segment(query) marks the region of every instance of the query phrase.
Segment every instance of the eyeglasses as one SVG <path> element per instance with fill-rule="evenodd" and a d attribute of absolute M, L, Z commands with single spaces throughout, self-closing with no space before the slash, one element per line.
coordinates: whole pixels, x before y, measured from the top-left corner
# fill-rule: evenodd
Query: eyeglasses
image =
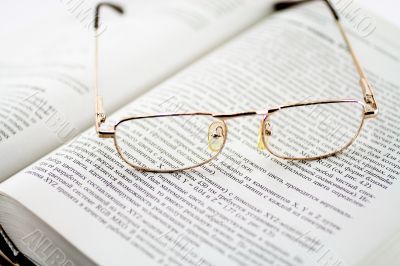
<path fill-rule="evenodd" d="M 360 85 L 364 97 L 363 101 L 348 99 L 317 101 L 308 101 L 278 106 L 263 110 L 234 113 L 215 113 L 203 112 L 181 113 L 167 113 L 151 115 L 143 115 L 128 117 L 111 124 L 106 121 L 102 98 L 98 93 L 98 33 L 95 42 L 95 124 L 97 135 L 101 138 L 113 138 L 116 149 L 123 160 L 129 165 L 138 170 L 156 172 L 171 172 L 191 169 L 206 164 L 220 154 L 225 145 L 228 134 L 227 120 L 248 116 L 260 116 L 258 135 L 258 148 L 269 152 L 278 158 L 293 160 L 311 160 L 324 158 L 342 151 L 352 144 L 359 134 L 365 119 L 376 117 L 378 110 L 371 86 L 349 41 L 337 13 L 328 0 L 323 0 L 329 8 L 345 42 L 360 79 Z M 113 4 L 105 3 L 99 3 L 96 8 L 95 27 L 96 34 L 99 29 L 99 11 L 102 6 L 107 6 L 122 14 L 122 8 Z M 284 9 L 310 0 L 282 2 L 275 6 L 276 10 Z"/>

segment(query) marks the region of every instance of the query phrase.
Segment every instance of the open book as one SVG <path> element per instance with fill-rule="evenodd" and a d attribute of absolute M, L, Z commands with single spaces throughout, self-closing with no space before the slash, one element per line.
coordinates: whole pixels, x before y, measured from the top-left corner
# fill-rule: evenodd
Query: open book
<path fill-rule="evenodd" d="M 1 74 L 0 145 L 0 215 L 1 232 L 14 254 L 21 252 L 38 265 L 330 265 L 398 265 L 400 261 L 400 183 L 399 89 L 400 45 L 393 36 L 399 36 L 400 30 L 376 18 L 373 32 L 368 32 L 362 18 L 344 18 L 346 29 L 374 87 L 380 110 L 378 118 L 367 122 L 360 136 L 352 146 L 336 156 L 314 161 L 285 161 L 257 149 L 257 126 L 246 120 L 234 126 L 225 149 L 213 162 L 197 169 L 169 174 L 155 174 L 137 171 L 125 164 L 115 151 L 111 140 L 97 138 L 94 128 L 91 86 L 92 70 L 88 53 L 92 49 L 88 32 L 78 32 L 68 27 L 59 27 L 51 43 L 58 51 L 41 62 L 28 60 L 15 63 L 5 56 L 0 63 Z M 182 1 L 157 1 L 125 6 L 126 14 L 120 18 L 106 12 L 100 57 L 100 89 L 106 100 L 105 110 L 116 111 L 111 116 L 179 111 L 205 111 L 226 112 L 266 108 L 282 103 L 338 97 L 361 99 L 356 72 L 326 6 L 317 1 L 279 12 L 272 12 L 272 1 L 220 0 Z M 366 12 L 360 16 L 374 16 Z"/>

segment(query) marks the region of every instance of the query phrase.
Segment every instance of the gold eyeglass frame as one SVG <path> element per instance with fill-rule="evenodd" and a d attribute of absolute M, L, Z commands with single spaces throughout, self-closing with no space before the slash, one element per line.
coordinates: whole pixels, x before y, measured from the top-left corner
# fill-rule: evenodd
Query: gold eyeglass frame
<path fill-rule="evenodd" d="M 359 135 L 364 123 L 365 119 L 377 117 L 378 111 L 378 106 L 374 96 L 372 87 L 368 80 L 364 71 L 344 30 L 337 13 L 329 0 L 321 0 L 326 3 L 332 14 L 335 19 L 336 24 L 351 56 L 357 72 L 360 78 L 359 82 L 363 95 L 363 101 L 352 99 L 333 99 L 322 101 L 307 101 L 295 103 L 291 103 L 263 110 L 257 110 L 235 113 L 217 113 L 203 112 L 181 113 L 166 113 L 151 115 L 142 115 L 126 117 L 114 122 L 106 121 L 106 115 L 103 106 L 103 99 L 98 92 L 98 45 L 99 15 L 101 6 L 107 6 L 122 14 L 123 10 L 120 6 L 110 3 L 104 2 L 97 5 L 95 11 L 95 68 L 94 80 L 95 112 L 95 127 L 98 137 L 103 138 L 113 138 L 116 149 L 120 157 L 129 165 L 137 170 L 162 173 L 167 173 L 186 170 L 198 167 L 209 162 L 219 155 L 225 146 L 228 132 L 228 128 L 225 122 L 226 120 L 242 116 L 263 115 L 260 127 L 259 143 L 258 147 L 266 150 L 273 155 L 281 159 L 298 160 L 312 160 L 325 158 L 341 152 L 350 146 Z M 148 118 L 179 116 L 193 116 L 191 115 L 210 116 L 217 119 L 222 122 L 225 134 L 222 145 L 216 153 L 209 159 L 192 166 L 188 167 L 173 169 L 158 169 L 142 167 L 131 163 L 124 156 L 118 144 L 115 132 L 117 127 L 124 121 Z M 355 135 L 350 141 L 341 148 L 335 151 L 320 156 L 310 157 L 287 157 L 277 154 L 271 150 L 265 140 L 267 136 L 265 130 L 269 117 L 280 110 L 288 108 L 314 105 L 338 103 L 350 103 L 360 104 L 364 111 L 362 115 L 362 119 Z M 314 0 L 297 0 L 293 1 L 288 1 L 275 4 L 275 10 L 282 10 L 302 3 L 314 1 Z"/>

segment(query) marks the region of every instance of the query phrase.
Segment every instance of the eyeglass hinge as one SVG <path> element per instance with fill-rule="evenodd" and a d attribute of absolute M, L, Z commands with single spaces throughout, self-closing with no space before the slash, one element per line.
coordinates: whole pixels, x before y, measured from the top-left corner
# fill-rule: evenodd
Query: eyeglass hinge
<path fill-rule="evenodd" d="M 376 101 L 374 97 L 372 88 L 370 84 L 366 78 L 361 78 L 360 81 L 360 85 L 362 88 L 364 95 L 364 100 L 367 105 L 367 109 L 365 113 L 365 117 L 368 118 L 375 117 L 378 113 L 378 109 Z"/>
<path fill-rule="evenodd" d="M 96 120 L 98 124 L 105 122 L 106 118 L 106 115 L 103 113 L 96 113 Z"/>
<path fill-rule="evenodd" d="M 103 113 L 96 113 L 96 129 L 97 135 L 101 138 L 111 138 L 114 136 L 115 130 L 115 124 L 110 121 L 110 122 L 106 121 L 106 115 Z"/>
<path fill-rule="evenodd" d="M 373 95 L 371 94 L 366 94 L 364 98 L 365 102 L 368 104 L 374 105 L 375 104 L 375 100 Z"/>
<path fill-rule="evenodd" d="M 377 116 L 378 114 L 378 108 L 373 95 L 372 94 L 368 94 L 364 97 L 366 104 L 367 102 L 365 113 L 364 112 L 365 118 L 373 118 Z"/>

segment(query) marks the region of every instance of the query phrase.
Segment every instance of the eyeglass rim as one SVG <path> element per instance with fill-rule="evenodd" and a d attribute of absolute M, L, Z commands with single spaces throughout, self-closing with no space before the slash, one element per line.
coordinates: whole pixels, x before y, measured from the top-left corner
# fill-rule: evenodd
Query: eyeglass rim
<path fill-rule="evenodd" d="M 226 141 L 228 137 L 228 128 L 226 122 L 226 120 L 244 116 L 263 115 L 262 125 L 264 128 L 266 119 L 280 110 L 297 107 L 313 105 L 317 105 L 341 103 L 352 103 L 359 104 L 363 110 L 360 124 L 357 130 L 356 135 L 352 137 L 350 141 L 340 149 L 334 151 L 320 156 L 308 157 L 287 157 L 280 155 L 273 151 L 265 141 L 265 131 L 262 131 L 262 136 L 261 140 L 269 153 L 275 156 L 275 157 L 287 160 L 304 160 L 308 161 L 325 158 L 341 152 L 350 146 L 358 137 L 364 124 L 364 120 L 368 117 L 368 112 L 364 103 L 358 100 L 352 99 L 331 99 L 333 100 L 315 101 L 308 101 L 292 103 L 258 111 L 251 111 L 236 113 L 220 113 L 198 112 L 174 113 L 167 113 L 147 115 L 140 115 L 124 117 L 116 122 L 112 126 L 112 131 L 107 132 L 113 139 L 114 145 L 120 157 L 129 165 L 137 170 L 160 173 L 168 173 L 192 169 L 200 166 L 206 164 L 217 157 L 222 151 L 225 146 Z M 122 123 L 131 120 L 165 117 L 171 117 L 173 116 L 210 116 L 222 122 L 224 126 L 225 136 L 223 144 L 219 151 L 207 160 L 192 166 L 172 169 L 160 169 L 144 167 L 139 166 L 132 163 L 126 159 L 122 152 L 122 150 L 118 144 L 116 131 L 118 126 Z"/>
<path fill-rule="evenodd" d="M 363 111 L 361 115 L 359 124 L 354 136 L 345 144 L 341 148 L 334 151 L 322 155 L 309 157 L 291 157 L 282 155 L 275 152 L 270 148 L 270 143 L 265 141 L 265 132 L 263 129 L 261 132 L 262 135 L 261 140 L 264 146 L 268 152 L 278 158 L 287 160 L 298 161 L 309 161 L 321 159 L 329 157 L 342 152 L 348 148 L 349 146 L 353 144 L 360 134 L 364 124 L 366 118 L 368 118 L 368 114 L 366 110 L 366 106 L 364 103 L 357 100 L 344 100 L 342 101 L 336 102 L 312 103 L 300 105 L 289 105 L 282 108 L 280 110 L 288 108 L 298 107 L 312 105 L 324 104 L 347 103 L 357 104 L 361 106 Z M 266 115 L 262 121 L 262 126 L 264 129 L 265 124 L 269 117 L 270 117 L 278 112 L 273 112 L 275 113 L 270 113 Z"/>
<path fill-rule="evenodd" d="M 191 169 L 196 168 L 205 164 L 206 164 L 216 158 L 222 151 L 225 146 L 226 141 L 228 136 L 228 128 L 225 122 L 225 120 L 214 116 L 210 113 L 198 112 L 193 113 L 175 113 L 155 115 L 141 116 L 134 116 L 125 118 L 120 120 L 114 127 L 113 142 L 119 156 L 130 166 L 137 170 L 141 171 L 157 173 L 170 173 L 179 171 L 183 171 Z M 124 122 L 132 120 L 145 119 L 151 118 L 170 117 L 175 116 L 208 116 L 213 118 L 223 123 L 225 135 L 221 148 L 211 157 L 206 160 L 194 165 L 189 166 L 185 167 L 170 169 L 161 169 L 145 167 L 139 166 L 132 163 L 123 155 L 122 150 L 118 144 L 117 136 L 116 132 L 118 126 Z"/>
<path fill-rule="evenodd" d="M 192 112 L 172 113 L 168 113 L 146 114 L 138 115 L 126 116 L 118 120 L 108 120 L 109 124 L 99 130 L 99 134 L 107 134 L 111 135 L 114 134 L 115 127 L 119 125 L 119 124 L 128 120 L 162 117 L 171 116 L 179 116 L 200 115 L 211 116 L 215 118 L 219 118 L 223 120 L 229 119 L 241 116 L 260 115 L 265 115 L 270 114 L 279 110 L 293 107 L 297 107 L 311 105 L 323 104 L 344 103 L 358 103 L 363 107 L 365 119 L 374 117 L 372 111 L 369 111 L 366 104 L 360 100 L 354 99 L 327 99 L 329 100 L 308 101 L 304 101 L 288 103 L 286 104 L 264 109 L 232 113 L 218 113 L 199 111 Z"/>

